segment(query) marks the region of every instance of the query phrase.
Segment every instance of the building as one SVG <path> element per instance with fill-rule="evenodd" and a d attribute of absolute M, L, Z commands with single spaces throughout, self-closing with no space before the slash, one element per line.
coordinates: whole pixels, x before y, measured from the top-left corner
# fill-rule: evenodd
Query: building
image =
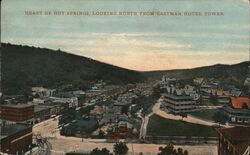
<path fill-rule="evenodd" d="M 53 94 L 56 90 L 54 89 L 49 89 L 41 87 L 33 87 L 31 88 L 32 94 L 32 95 L 37 96 L 41 97 L 39 98 L 44 98 L 52 96 Z"/>
<path fill-rule="evenodd" d="M 95 106 L 93 110 L 90 111 L 90 116 L 92 116 L 99 120 L 102 119 L 102 118 L 104 114 L 105 110 L 103 107 L 99 106 Z"/>
<path fill-rule="evenodd" d="M 34 115 L 34 107 L 33 105 L 23 104 L 13 105 L 7 104 L 9 105 L 1 105 L 0 108 L 1 115 L 0 124 L 1 131 L 0 134 L 0 142 L 1 146 L 0 151 L 5 153 L 12 154 L 24 153 L 26 151 L 31 147 L 32 143 L 32 128 L 31 123 L 33 119 Z"/>
<path fill-rule="evenodd" d="M 246 124 L 250 123 L 250 97 L 246 97 L 240 96 L 242 97 L 231 97 L 230 100 L 230 106 L 227 105 L 223 107 L 223 109 L 230 119 L 230 122 L 235 123 L 242 123 Z"/>
<path fill-rule="evenodd" d="M 218 147 L 218 155 L 249 155 L 250 137 L 250 127 L 246 127 L 236 126 L 238 127 L 228 128 L 221 128 L 217 129 L 218 136 L 219 140 Z"/>
<path fill-rule="evenodd" d="M 49 98 L 52 103 L 56 103 L 67 104 L 67 108 L 70 108 L 74 107 L 74 108 L 78 107 L 78 98 L 76 97 L 65 98 L 57 97 L 49 97 Z"/>
<path fill-rule="evenodd" d="M 176 85 L 177 81 L 177 79 L 175 78 L 170 78 L 166 76 L 163 76 L 161 82 L 162 85 L 168 85 L 168 86 L 172 85 Z"/>
<path fill-rule="evenodd" d="M 28 150 L 31 147 L 32 143 L 32 126 L 23 124 L 18 124 L 6 125 L 2 124 L 1 127 L 0 138 L 1 152 L 7 153 L 10 154 L 21 154 Z"/>
<path fill-rule="evenodd" d="M 35 123 L 37 123 L 45 120 L 50 118 L 51 114 L 50 113 L 50 107 L 46 106 L 36 105 L 34 109 L 35 109 L 34 120 Z"/>
<path fill-rule="evenodd" d="M 200 91 L 202 102 L 205 103 L 210 101 L 211 92 L 212 90 L 211 91 L 212 87 L 213 86 L 204 84 L 200 86 Z"/>
<path fill-rule="evenodd" d="M 90 136 L 93 131 L 94 131 L 99 127 L 98 122 L 96 119 L 89 117 L 84 118 L 78 119 L 72 122 L 67 126 L 64 126 L 61 131 L 61 134 L 67 136 L 85 137 L 86 137 Z"/>
<path fill-rule="evenodd" d="M 167 93 L 164 93 L 163 96 L 163 106 L 169 111 L 175 114 L 186 113 L 191 112 L 197 109 L 197 104 L 193 99 L 191 96 L 185 94 L 182 90 L 178 89 L 176 89 L 173 87 L 168 87 L 167 89 Z"/>
<path fill-rule="evenodd" d="M 125 121 L 121 121 L 115 124 L 112 124 L 108 127 L 107 132 L 107 138 L 110 139 L 121 139 L 132 138 L 135 133 L 137 132 L 136 128 L 133 128 L 133 125 Z"/>
<path fill-rule="evenodd" d="M 33 118 L 34 114 L 34 107 L 33 105 L 23 104 L 16 104 L 18 105 L 11 104 L 7 104 L 5 105 L 1 105 L 0 108 L 0 118 L 4 120 L 13 121 L 25 121 Z"/>
<path fill-rule="evenodd" d="M 194 86 L 189 85 L 185 85 L 185 87 L 181 90 L 183 90 L 185 94 L 190 96 L 194 99 L 192 100 L 198 101 L 200 98 L 200 94 L 196 93 L 198 92 L 196 91 Z"/>
<path fill-rule="evenodd" d="M 200 85 L 204 82 L 204 78 L 195 78 L 194 80 L 193 78 L 193 83 L 196 85 Z"/>
<path fill-rule="evenodd" d="M 229 103 L 230 101 L 230 91 L 221 89 L 212 89 L 212 95 L 216 98 L 218 103 L 225 104 Z"/>

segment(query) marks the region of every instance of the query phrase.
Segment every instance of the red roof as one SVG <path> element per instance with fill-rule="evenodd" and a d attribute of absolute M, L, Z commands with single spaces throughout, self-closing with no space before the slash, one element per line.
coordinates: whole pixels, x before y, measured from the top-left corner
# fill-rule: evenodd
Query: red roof
<path fill-rule="evenodd" d="M 244 105 L 248 106 L 248 109 L 250 109 L 250 97 L 231 97 L 231 101 L 232 107 L 238 109 L 242 109 Z"/>

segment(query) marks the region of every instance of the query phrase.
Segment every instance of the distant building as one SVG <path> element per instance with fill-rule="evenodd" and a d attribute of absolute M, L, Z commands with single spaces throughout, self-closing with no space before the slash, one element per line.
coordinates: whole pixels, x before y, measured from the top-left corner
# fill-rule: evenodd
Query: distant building
<path fill-rule="evenodd" d="M 49 89 L 41 87 L 33 87 L 31 88 L 32 94 L 32 95 L 37 96 L 41 98 L 48 97 L 52 96 L 53 94 L 56 90 L 54 89 Z"/>
<path fill-rule="evenodd" d="M 91 118 L 87 117 L 89 118 L 84 118 L 74 121 L 67 126 L 63 127 L 61 131 L 62 136 L 63 135 L 70 136 L 82 137 L 86 137 L 90 136 L 93 131 L 94 131 L 99 127 L 98 122 L 96 119 L 89 117 Z"/>
<path fill-rule="evenodd" d="M 196 85 L 200 85 L 204 82 L 204 78 L 195 78 L 193 81 L 194 84 Z"/>
<path fill-rule="evenodd" d="M 200 91 L 202 102 L 205 102 L 203 103 L 208 102 L 209 102 L 211 94 L 212 88 L 212 86 L 210 85 L 202 84 L 200 87 Z"/>
<path fill-rule="evenodd" d="M 48 119 L 52 117 L 53 116 L 59 115 L 62 112 L 63 108 L 61 105 L 57 104 L 58 105 L 35 105 L 34 111 L 35 109 L 34 121 L 35 123 L 43 121 Z"/>
<path fill-rule="evenodd" d="M 5 105 L 0 105 L 0 118 L 5 120 L 14 121 L 23 121 L 31 119 L 34 117 L 34 107 L 33 105 L 23 104 L 13 105 L 15 104 L 7 104 Z"/>
<path fill-rule="evenodd" d="M 167 91 L 168 92 L 163 94 L 163 105 L 166 109 L 175 114 L 186 113 L 191 112 L 197 109 L 197 104 L 193 99 L 191 96 L 185 94 L 182 90 L 178 89 L 176 89 L 173 87 L 168 87 Z"/>
<path fill-rule="evenodd" d="M 235 88 L 235 89 L 230 90 L 230 96 L 233 96 L 238 97 L 242 95 L 242 91 L 240 91 L 240 90 Z"/>
<path fill-rule="evenodd" d="M 105 110 L 103 107 L 99 106 L 95 106 L 93 110 L 90 111 L 90 116 L 94 116 L 95 118 L 100 119 L 102 118 L 105 111 Z"/>
<path fill-rule="evenodd" d="M 212 95 L 217 98 L 217 102 L 219 103 L 226 104 L 230 102 L 230 92 L 228 90 L 218 89 L 212 89 Z"/>
<path fill-rule="evenodd" d="M 162 85 L 168 85 L 168 86 L 172 85 L 176 85 L 177 81 L 177 79 L 175 78 L 170 78 L 166 76 L 163 76 L 161 82 Z"/>
<path fill-rule="evenodd" d="M 223 128 L 217 129 L 218 136 L 219 140 L 218 147 L 218 155 L 249 155 L 250 137 L 250 127 L 243 127 L 237 126 L 239 127 L 227 128 Z"/>
<path fill-rule="evenodd" d="M 230 119 L 230 122 L 235 123 L 242 123 L 246 124 L 250 123 L 250 97 L 231 97 L 230 100 L 230 106 L 227 105 L 223 107 L 223 109 Z"/>
<path fill-rule="evenodd" d="M 50 102 L 57 103 L 67 104 L 67 107 L 69 108 L 76 107 L 74 108 L 78 107 L 78 98 L 76 97 L 65 98 L 57 97 L 50 97 L 48 98 L 52 101 Z"/>

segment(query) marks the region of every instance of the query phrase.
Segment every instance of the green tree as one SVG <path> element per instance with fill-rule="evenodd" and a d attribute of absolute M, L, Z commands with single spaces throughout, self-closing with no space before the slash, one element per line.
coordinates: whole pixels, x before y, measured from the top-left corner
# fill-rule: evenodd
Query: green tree
<path fill-rule="evenodd" d="M 93 149 L 90 153 L 90 155 L 114 155 L 111 153 L 110 152 L 107 148 L 102 148 L 101 150 L 97 148 Z"/>
<path fill-rule="evenodd" d="M 117 142 L 114 146 L 114 150 L 112 151 L 116 154 L 114 155 L 123 155 L 127 154 L 128 150 L 129 150 L 126 144 L 127 143 L 120 142 L 118 144 Z"/>
<path fill-rule="evenodd" d="M 188 151 L 186 150 L 185 149 L 184 153 L 182 148 L 178 148 L 177 150 L 173 148 L 175 147 L 171 144 L 166 145 L 168 146 L 163 147 L 159 147 L 159 151 L 161 151 L 156 155 L 188 155 Z"/>

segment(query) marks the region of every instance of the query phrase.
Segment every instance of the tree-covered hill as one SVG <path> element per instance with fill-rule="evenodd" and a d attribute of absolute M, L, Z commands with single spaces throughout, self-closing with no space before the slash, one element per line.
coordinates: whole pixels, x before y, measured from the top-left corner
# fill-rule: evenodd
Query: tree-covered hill
<path fill-rule="evenodd" d="M 63 85 L 67 85 L 72 84 L 76 87 L 83 89 L 87 88 L 90 84 L 99 80 L 103 80 L 106 82 L 113 84 L 124 84 L 140 82 L 144 81 L 145 77 L 139 72 L 126 69 L 115 66 L 97 61 L 86 57 L 79 56 L 71 54 L 58 50 L 57 51 L 44 48 L 38 48 L 26 46 L 6 44 L 2 43 L 1 51 L 2 53 L 2 89 L 4 94 L 22 94 L 26 91 L 29 91 L 31 86 L 42 86 L 50 88 L 55 88 Z"/>
<path fill-rule="evenodd" d="M 230 65 L 218 64 L 210 66 L 201 67 L 189 69 L 184 69 L 168 70 L 158 71 L 144 72 L 144 75 L 148 77 L 149 78 L 156 79 L 160 79 L 164 75 L 168 77 L 180 79 L 192 79 L 197 77 L 210 78 L 214 78 L 219 80 L 223 83 L 226 84 L 243 85 L 246 78 L 249 72 L 248 66 L 250 66 L 250 62 L 249 61 L 245 61 L 237 64 Z"/>

